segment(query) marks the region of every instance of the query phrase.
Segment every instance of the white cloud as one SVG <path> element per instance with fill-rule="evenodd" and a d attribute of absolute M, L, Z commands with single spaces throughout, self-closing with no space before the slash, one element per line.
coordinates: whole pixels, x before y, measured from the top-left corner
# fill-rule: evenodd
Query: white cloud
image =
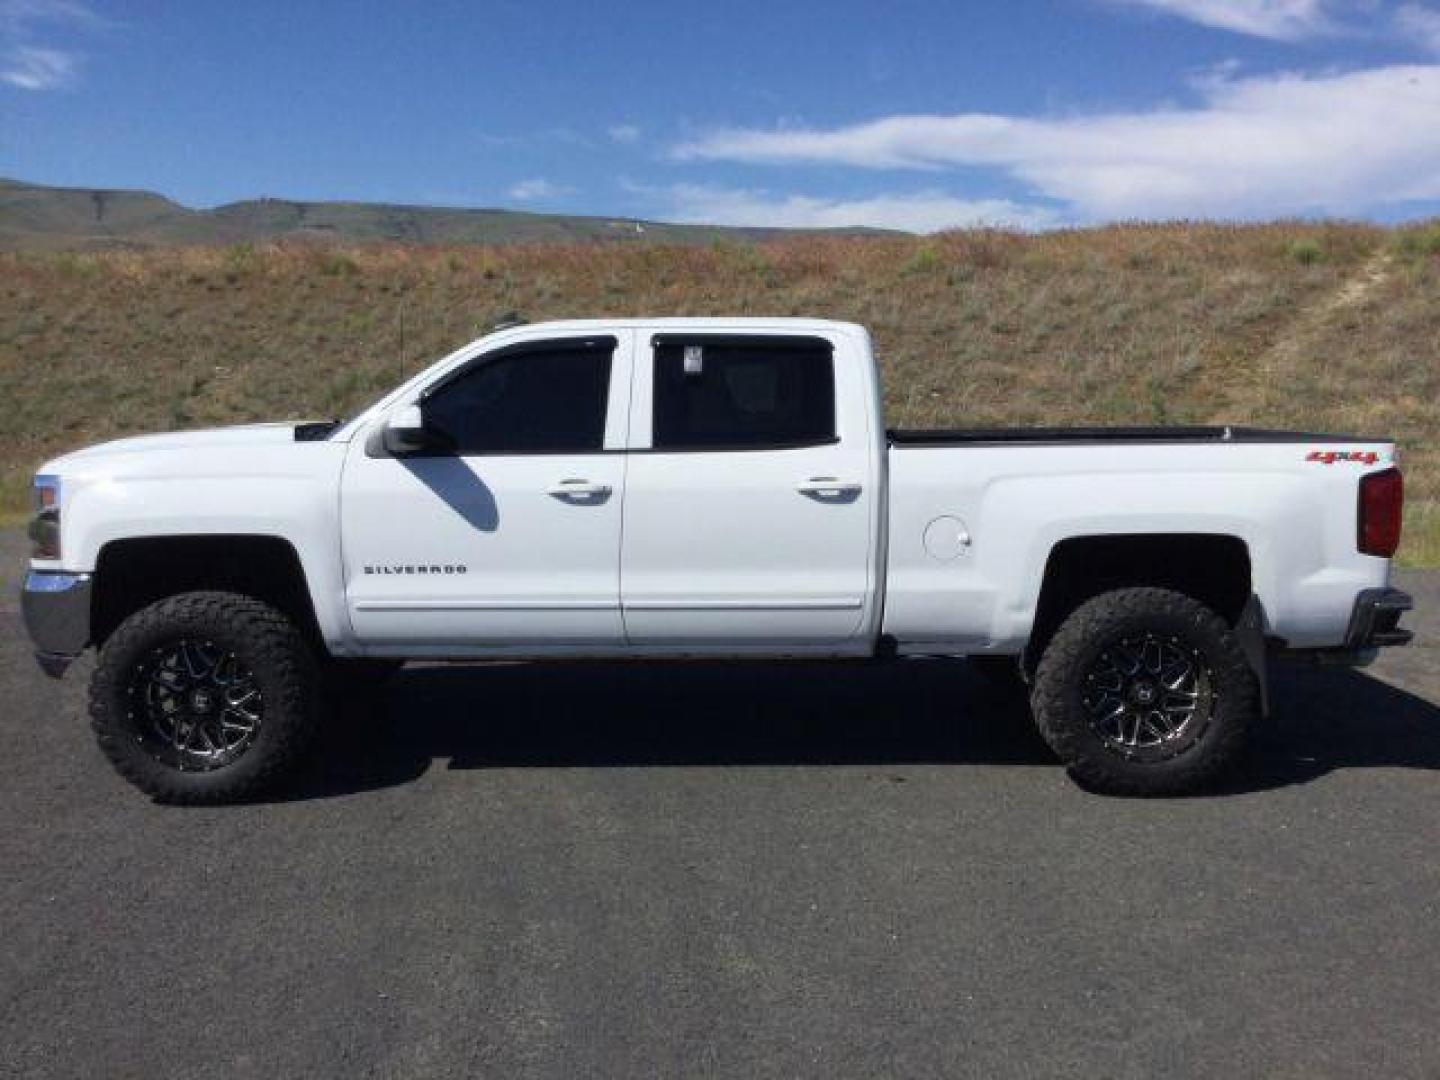
<path fill-rule="evenodd" d="M 642 133 L 639 126 L 632 124 L 620 124 L 608 128 L 607 133 L 613 142 L 623 144 L 632 144 L 638 141 Z"/>
<path fill-rule="evenodd" d="M 1404 38 L 1419 45 L 1428 51 L 1440 54 L 1440 11 L 1417 3 L 1409 3 L 1401 6 L 1395 13 L 1395 29 Z"/>
<path fill-rule="evenodd" d="M 27 91 L 53 90 L 73 84 L 78 73 L 82 55 L 72 50 L 38 42 L 37 27 L 64 27 L 94 30 L 106 24 L 87 5 L 76 0 L 0 0 L 0 82 Z"/>
<path fill-rule="evenodd" d="M 6 51 L 0 65 L 0 81 L 21 89 L 39 91 L 59 88 L 72 84 L 78 67 L 78 57 L 62 50 L 32 46 L 16 46 Z"/>
<path fill-rule="evenodd" d="M 1053 213 L 1044 207 L 1028 206 L 1000 199 L 964 200 L 936 191 L 881 195 L 851 199 L 826 199 L 804 195 L 690 184 L 655 187 L 626 184 L 627 190 L 658 202 L 661 208 L 653 216 L 682 222 L 737 226 L 788 228 L 845 228 L 864 227 L 926 233 L 954 228 L 984 226 L 1031 229 L 1058 223 Z"/>
<path fill-rule="evenodd" d="M 23 30 L 31 24 L 45 22 L 62 22 L 95 25 L 102 21 L 87 4 L 74 0 L 0 0 L 0 26 L 8 30 Z"/>
<path fill-rule="evenodd" d="M 556 198 L 573 193 L 573 189 L 542 178 L 534 178 L 518 182 L 508 189 L 508 197 L 520 201 L 532 201 Z"/>
<path fill-rule="evenodd" d="M 1111 0 L 1111 2 L 1133 7 L 1145 7 L 1211 27 L 1274 40 L 1292 41 L 1333 31 L 1335 27 L 1321 0 Z"/>
<path fill-rule="evenodd" d="M 832 130 L 728 130 L 676 148 L 672 156 L 682 160 L 841 164 L 878 169 L 996 168 L 1036 193 L 1068 205 L 1082 218 L 1218 216 L 1247 217 L 1313 213 L 1355 213 L 1383 205 L 1440 197 L 1440 66 L 1415 64 L 1312 77 L 1285 74 L 1236 80 L 1218 76 L 1199 85 L 1203 102 L 1197 107 L 1040 119 L 990 114 L 899 116 Z"/>

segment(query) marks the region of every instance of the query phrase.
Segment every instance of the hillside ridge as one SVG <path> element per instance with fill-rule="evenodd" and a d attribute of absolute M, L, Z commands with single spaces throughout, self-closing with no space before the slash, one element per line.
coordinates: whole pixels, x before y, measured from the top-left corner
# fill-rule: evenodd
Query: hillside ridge
<path fill-rule="evenodd" d="M 53 187 L 0 177 L 0 251 L 70 251 L 228 245 L 283 240 L 352 243 L 383 242 L 453 244 L 578 243 L 702 244 L 723 241 L 747 242 L 823 232 L 835 235 L 876 234 L 870 229 L 796 230 L 669 223 L 636 218 L 554 214 L 496 208 L 473 208 L 339 200 L 309 201 L 270 196 L 225 203 L 211 208 L 191 208 L 156 192 L 134 189 Z"/>

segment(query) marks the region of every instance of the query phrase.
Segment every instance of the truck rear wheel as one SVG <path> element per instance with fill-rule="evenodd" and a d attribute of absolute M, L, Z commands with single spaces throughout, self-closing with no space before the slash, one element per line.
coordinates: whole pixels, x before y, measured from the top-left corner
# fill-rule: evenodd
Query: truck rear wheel
<path fill-rule="evenodd" d="M 1258 682 L 1231 627 L 1216 612 L 1182 593 L 1156 588 L 1130 588 L 1105 593 L 1082 604 L 1064 622 L 1046 647 L 1035 676 L 1031 702 L 1040 732 L 1076 780 L 1092 790 L 1120 794 L 1177 794 L 1201 789 L 1238 757 L 1260 713 Z"/>
<path fill-rule="evenodd" d="M 183 804 L 214 804 L 244 799 L 272 784 L 298 763 L 316 728 L 319 671 L 310 648 L 293 624 L 275 608 L 246 596 L 220 592 L 191 592 L 167 598 L 137 612 L 119 626 L 102 647 L 90 688 L 90 719 L 100 748 L 124 778 L 159 801 Z"/>

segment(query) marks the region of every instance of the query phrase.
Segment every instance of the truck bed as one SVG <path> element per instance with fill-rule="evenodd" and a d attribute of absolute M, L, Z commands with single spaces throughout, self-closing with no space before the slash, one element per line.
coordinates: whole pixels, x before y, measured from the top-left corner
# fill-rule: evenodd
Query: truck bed
<path fill-rule="evenodd" d="M 994 444 L 1157 443 L 1206 443 L 1210 442 L 1257 443 L 1356 443 L 1385 442 L 1389 440 L 1357 436 L 1229 426 L 1158 426 L 1154 427 L 1053 427 L 942 429 L 891 429 L 886 433 L 893 446 L 949 446 Z"/>

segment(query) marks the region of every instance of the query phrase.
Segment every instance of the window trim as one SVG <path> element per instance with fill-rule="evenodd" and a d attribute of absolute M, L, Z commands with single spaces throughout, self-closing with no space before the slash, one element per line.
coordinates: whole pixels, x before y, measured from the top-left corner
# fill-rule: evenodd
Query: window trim
<path fill-rule="evenodd" d="M 442 389 L 473 371 L 501 359 L 529 353 L 557 351 L 562 348 L 568 351 L 582 351 L 608 348 L 611 353 L 612 366 L 619 347 L 619 338 L 614 335 L 592 335 L 586 336 L 533 339 L 514 343 L 478 353 L 466 360 L 435 380 L 421 391 L 415 400 L 417 404 L 421 404 Z"/>
<path fill-rule="evenodd" d="M 692 344 L 710 344 L 734 347 L 772 347 L 778 345 L 794 349 L 822 349 L 834 355 L 835 343 L 829 338 L 817 335 L 780 333 L 770 334 L 696 331 L 692 332 L 672 332 L 653 333 L 650 340 L 653 360 L 653 349 L 662 346 Z"/>
<path fill-rule="evenodd" d="M 776 334 L 697 331 L 693 332 L 658 332 L 651 335 L 648 360 L 650 395 L 650 446 L 629 449 L 631 453 L 659 454 L 742 453 L 795 450 L 840 444 L 839 382 L 835 362 L 836 343 L 827 337 L 809 334 Z M 832 434 L 825 437 L 727 446 L 695 445 L 655 446 L 656 372 L 657 349 L 668 346 L 683 346 L 688 344 L 709 345 L 737 348 L 764 348 L 826 352 L 830 365 Z"/>
<path fill-rule="evenodd" d="M 779 442 L 762 444 L 754 443 L 736 446 L 703 446 L 643 447 L 631 448 L 626 451 L 606 451 L 649 455 L 714 453 L 749 453 L 797 450 L 836 445 L 842 442 L 839 434 L 821 439 Z"/>

